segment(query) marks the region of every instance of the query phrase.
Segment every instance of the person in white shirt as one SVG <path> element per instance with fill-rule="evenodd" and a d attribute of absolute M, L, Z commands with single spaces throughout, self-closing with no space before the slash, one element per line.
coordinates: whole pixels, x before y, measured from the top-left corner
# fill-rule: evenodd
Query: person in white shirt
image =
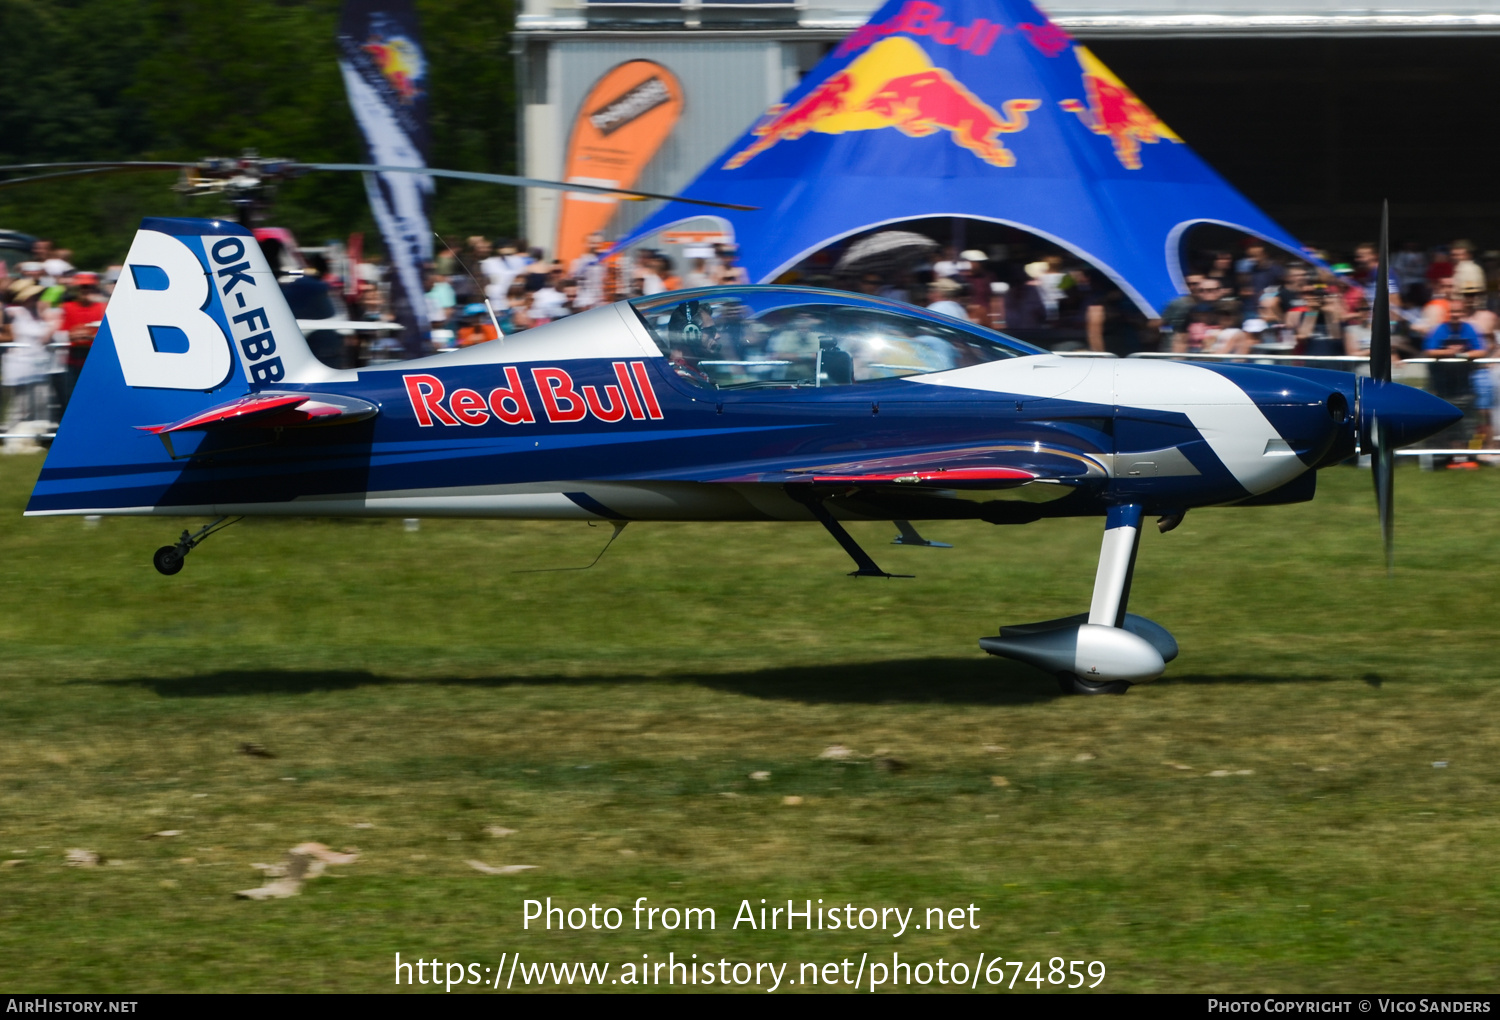
<path fill-rule="evenodd" d="M 533 294 L 531 310 L 534 321 L 539 325 L 574 313 L 577 288 L 573 279 L 549 280 L 548 283 Z"/>
<path fill-rule="evenodd" d="M 683 281 L 685 288 L 696 288 L 714 286 L 714 278 L 707 272 L 704 258 L 693 258 L 689 264 L 689 270 L 684 276 Z"/>
<path fill-rule="evenodd" d="M 11 342 L 17 345 L 5 351 L 0 361 L 0 381 L 6 392 L 5 431 L 10 431 L 21 421 L 46 419 L 49 414 L 50 387 L 46 385 L 55 358 L 49 346 L 55 326 L 45 309 L 40 307 L 40 297 L 46 288 L 40 283 L 24 280 L 12 284 L 10 306 L 6 309 Z"/>
<path fill-rule="evenodd" d="M 952 279 L 938 278 L 928 287 L 928 310 L 965 321 L 970 321 L 968 314 L 962 304 L 955 300 L 962 290 L 961 285 Z"/>
<path fill-rule="evenodd" d="M 578 282 L 578 297 L 574 311 L 581 311 L 603 303 L 605 296 L 606 281 L 608 267 L 603 260 L 610 247 L 602 233 L 593 233 L 588 240 L 588 252 L 574 260 L 570 268 L 570 277 Z"/>
<path fill-rule="evenodd" d="M 656 262 L 654 253 L 643 251 L 638 251 L 635 256 L 636 263 L 633 273 L 634 284 L 641 296 L 650 296 L 664 292 L 667 288 L 656 270 Z"/>
<path fill-rule="evenodd" d="M 500 248 L 499 254 L 486 259 L 481 264 L 481 270 L 487 281 L 486 295 L 498 309 L 506 303 L 511 283 L 529 266 L 531 261 L 527 256 L 520 254 L 514 246 L 507 244 Z"/>
<path fill-rule="evenodd" d="M 944 250 L 944 258 L 933 264 L 932 271 L 938 278 L 949 279 L 957 277 L 971 268 L 969 262 L 959 255 L 953 247 L 949 247 Z"/>

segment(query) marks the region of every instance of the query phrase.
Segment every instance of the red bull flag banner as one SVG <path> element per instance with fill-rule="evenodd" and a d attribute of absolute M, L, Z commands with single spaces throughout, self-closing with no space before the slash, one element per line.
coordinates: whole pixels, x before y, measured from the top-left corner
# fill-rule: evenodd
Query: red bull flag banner
<path fill-rule="evenodd" d="M 426 167 L 431 143 L 428 127 L 427 69 L 416 14 L 410 0 L 344 0 L 338 32 L 339 63 L 351 107 L 365 139 L 368 162 L 385 166 Z M 404 329 L 404 344 L 410 358 L 426 353 L 430 321 L 427 314 L 422 266 L 433 258 L 430 212 L 432 178 L 408 173 L 364 174 L 370 204 L 391 261 L 391 308 Z"/>
<path fill-rule="evenodd" d="M 757 210 L 716 214 L 736 236 L 742 263 L 754 279 L 767 282 L 830 243 L 903 220 L 943 216 L 984 220 L 1024 229 L 1071 251 L 1108 275 L 1149 314 L 1181 293 L 1180 245 L 1187 228 L 1205 222 L 1239 228 L 1298 254 L 1301 246 L 1209 167 L 1104 64 L 1027 0 L 892 0 L 847 38 L 683 191 L 684 197 L 748 204 Z M 671 202 L 633 232 L 627 244 L 703 214 L 691 207 Z"/>

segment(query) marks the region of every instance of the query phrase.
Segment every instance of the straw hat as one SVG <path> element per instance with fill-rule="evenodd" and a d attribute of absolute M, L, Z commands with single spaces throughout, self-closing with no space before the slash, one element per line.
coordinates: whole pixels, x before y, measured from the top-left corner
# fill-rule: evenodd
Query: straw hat
<path fill-rule="evenodd" d="M 44 292 L 47 288 L 42 285 L 29 280 L 23 280 L 12 286 L 10 299 L 19 305 Z"/>

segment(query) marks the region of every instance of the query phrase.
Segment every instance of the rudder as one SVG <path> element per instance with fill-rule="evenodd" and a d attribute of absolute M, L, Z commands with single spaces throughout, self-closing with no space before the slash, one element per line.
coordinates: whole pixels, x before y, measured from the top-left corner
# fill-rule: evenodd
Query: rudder
<path fill-rule="evenodd" d="M 104 319 L 29 503 L 26 513 L 192 513 L 209 504 L 211 472 L 169 456 L 160 440 L 139 428 L 170 422 L 266 387 L 326 383 L 347 375 L 323 365 L 313 355 L 251 231 L 224 220 L 146 218 L 138 230 Z M 179 439 L 179 454 L 189 454 L 201 435 Z"/>

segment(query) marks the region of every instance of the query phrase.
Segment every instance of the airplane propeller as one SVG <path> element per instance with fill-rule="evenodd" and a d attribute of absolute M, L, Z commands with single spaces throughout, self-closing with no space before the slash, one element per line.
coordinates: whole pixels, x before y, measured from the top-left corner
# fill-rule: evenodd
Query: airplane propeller
<path fill-rule="evenodd" d="M 1362 447 L 1369 450 L 1388 575 L 1392 572 L 1394 561 L 1393 529 L 1394 525 L 1393 485 L 1395 438 L 1380 417 L 1380 404 L 1391 383 L 1391 339 L 1388 280 L 1388 202 L 1383 203 L 1377 276 L 1372 310 L 1370 348 L 1370 375 L 1361 381 L 1358 393 Z"/>

